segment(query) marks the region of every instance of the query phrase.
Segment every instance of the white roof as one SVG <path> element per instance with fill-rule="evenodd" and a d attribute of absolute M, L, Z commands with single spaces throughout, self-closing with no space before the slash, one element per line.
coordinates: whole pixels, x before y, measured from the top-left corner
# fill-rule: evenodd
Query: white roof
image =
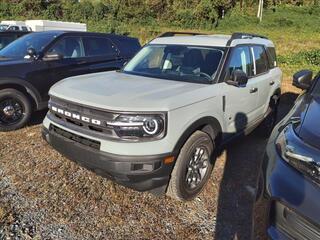
<path fill-rule="evenodd" d="M 187 36 L 183 36 L 163 37 L 157 38 L 151 41 L 150 44 L 160 44 L 181 45 L 204 46 L 226 47 L 227 43 L 230 39 L 232 35 L 220 35 L 217 34 L 213 35 L 203 35 Z M 235 39 L 231 42 L 231 47 L 235 46 L 239 44 L 259 44 L 269 46 L 274 46 L 272 42 L 270 40 L 262 38 L 256 37 L 251 38 Z"/>

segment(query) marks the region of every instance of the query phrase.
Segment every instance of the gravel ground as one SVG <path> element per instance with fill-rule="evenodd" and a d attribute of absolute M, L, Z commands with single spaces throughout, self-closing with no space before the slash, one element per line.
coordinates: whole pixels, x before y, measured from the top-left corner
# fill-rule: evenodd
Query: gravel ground
<path fill-rule="evenodd" d="M 203 192 L 194 201 L 182 203 L 163 196 L 157 197 L 148 193 L 141 193 L 128 189 L 96 175 L 68 160 L 52 149 L 40 138 L 40 120 L 45 113 L 37 113 L 34 118 L 32 126 L 13 132 L 0 134 L 0 240 L 5 239 L 250 239 L 251 227 L 251 218 L 254 199 L 255 187 L 260 162 L 262 158 L 266 142 L 254 134 L 238 139 L 227 147 L 216 161 L 213 173 L 209 182 Z M 281 113 L 284 114 L 288 106 L 283 104 Z"/>

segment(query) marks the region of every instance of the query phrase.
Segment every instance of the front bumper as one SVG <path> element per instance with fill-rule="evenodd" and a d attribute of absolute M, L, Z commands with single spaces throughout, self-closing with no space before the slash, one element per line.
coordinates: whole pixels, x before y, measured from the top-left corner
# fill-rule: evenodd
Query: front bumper
<path fill-rule="evenodd" d="M 169 156 L 173 156 L 171 154 L 167 154 L 142 156 L 131 156 L 117 155 L 100 151 L 99 149 L 95 147 L 96 142 L 88 142 L 88 139 L 84 139 L 81 137 L 58 128 L 51 124 L 49 129 L 43 127 L 42 132 L 43 138 L 56 150 L 71 160 L 76 162 L 86 168 L 93 171 L 99 175 L 106 177 L 124 186 L 140 191 L 146 191 L 154 189 L 162 189 L 164 190 L 169 181 L 170 175 L 173 168 L 173 163 L 168 164 L 164 164 L 164 159 Z M 73 138 L 68 135 L 71 134 Z"/>
<path fill-rule="evenodd" d="M 274 143 L 268 145 L 266 154 L 262 165 L 260 182 L 261 190 L 261 194 L 257 197 L 257 201 L 255 205 L 254 218 L 254 225 L 255 239 L 265 239 L 263 238 L 288 240 L 292 239 L 315 240 L 320 239 L 320 187 L 284 161 L 276 151 Z"/>

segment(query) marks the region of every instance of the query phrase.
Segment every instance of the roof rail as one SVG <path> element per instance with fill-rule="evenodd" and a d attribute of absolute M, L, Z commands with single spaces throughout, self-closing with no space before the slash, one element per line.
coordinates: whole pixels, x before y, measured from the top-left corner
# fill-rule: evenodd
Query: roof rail
<path fill-rule="evenodd" d="M 249 33 L 235 32 L 237 33 L 233 33 L 231 37 L 232 40 L 237 39 L 255 38 L 258 38 L 269 39 L 265 36 L 254 34 Z"/>
<path fill-rule="evenodd" d="M 158 37 L 158 38 L 165 37 L 170 37 L 178 35 L 189 35 L 193 36 L 202 35 L 208 35 L 204 33 L 187 32 L 166 32 L 164 33 L 159 36 Z"/>
<path fill-rule="evenodd" d="M 236 32 L 232 34 L 230 39 L 228 40 L 227 45 L 228 46 L 230 46 L 233 40 L 238 39 L 248 39 L 257 38 L 268 39 L 267 37 L 260 35 L 248 33 Z"/>

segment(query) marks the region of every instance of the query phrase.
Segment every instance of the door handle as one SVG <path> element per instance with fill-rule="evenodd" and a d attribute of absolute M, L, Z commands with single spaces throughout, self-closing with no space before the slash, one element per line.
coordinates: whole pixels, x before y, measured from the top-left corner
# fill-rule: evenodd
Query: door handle
<path fill-rule="evenodd" d="M 250 93 L 254 93 L 258 91 L 258 88 L 254 87 L 250 89 Z"/>
<path fill-rule="evenodd" d="M 270 81 L 270 86 L 274 85 L 276 83 L 274 81 Z"/>

